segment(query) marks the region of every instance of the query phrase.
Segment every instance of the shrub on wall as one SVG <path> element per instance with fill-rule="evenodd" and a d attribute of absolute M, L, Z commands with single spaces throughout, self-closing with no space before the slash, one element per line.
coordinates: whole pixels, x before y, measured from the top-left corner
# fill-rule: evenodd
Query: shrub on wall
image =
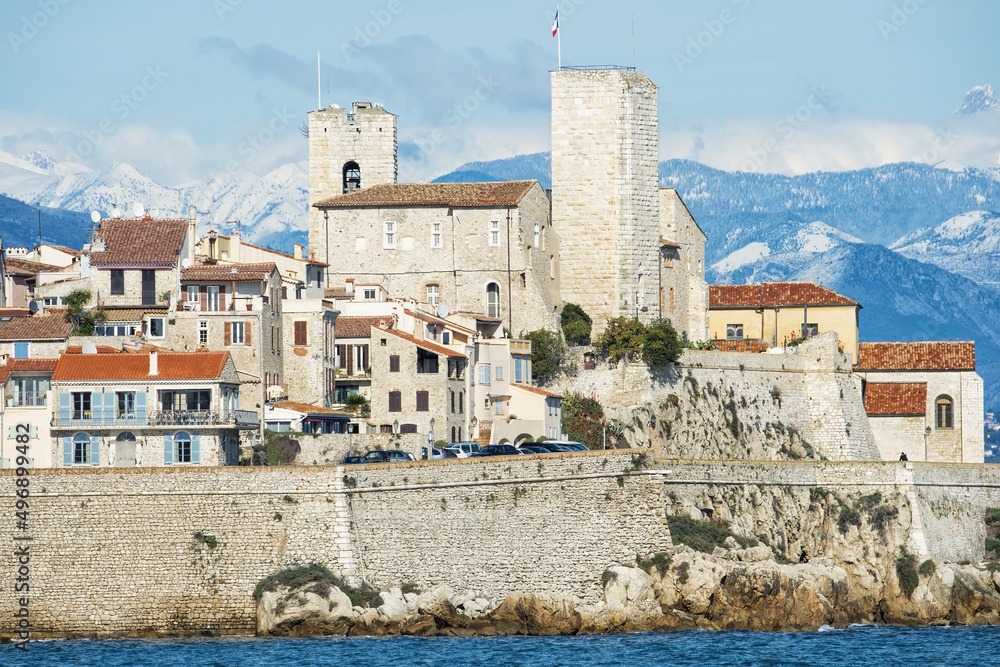
<path fill-rule="evenodd" d="M 560 318 L 560 322 L 563 334 L 567 344 L 572 346 L 589 345 L 592 328 L 592 319 L 578 304 L 567 303 L 563 308 Z"/>
<path fill-rule="evenodd" d="M 674 328 L 669 320 L 661 319 L 655 321 L 648 327 L 643 346 L 643 359 L 651 368 L 658 368 L 666 366 L 676 361 L 682 352 L 683 346 Z"/>
<path fill-rule="evenodd" d="M 623 317 L 608 320 L 605 330 L 595 343 L 599 353 L 613 362 L 617 362 L 623 359 L 634 361 L 641 357 L 647 331 L 645 325 L 637 320 Z"/>
<path fill-rule="evenodd" d="M 587 397 L 579 393 L 569 392 L 563 398 L 561 406 L 561 425 L 562 431 L 567 439 L 579 442 L 591 449 L 600 449 L 603 441 L 604 412 L 602 407 L 595 397 Z"/>
<path fill-rule="evenodd" d="M 544 383 L 551 379 L 560 369 L 565 348 L 562 341 L 558 334 L 542 329 L 523 334 L 524 338 L 531 341 L 532 347 L 532 359 L 531 363 L 533 378 L 539 382 Z"/>

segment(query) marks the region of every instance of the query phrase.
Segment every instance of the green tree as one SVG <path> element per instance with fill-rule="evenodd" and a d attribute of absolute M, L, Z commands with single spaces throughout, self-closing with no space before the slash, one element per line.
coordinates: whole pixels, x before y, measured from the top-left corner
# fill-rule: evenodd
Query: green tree
<path fill-rule="evenodd" d="M 670 321 L 665 319 L 658 319 L 651 323 L 647 330 L 642 353 L 643 359 L 650 367 L 655 368 L 666 366 L 678 359 L 683 349 L 683 345 Z"/>
<path fill-rule="evenodd" d="M 603 442 L 604 412 L 602 406 L 593 396 L 587 397 L 582 394 L 574 392 L 570 392 L 563 396 L 561 407 L 561 429 L 567 439 L 579 442 L 591 449 L 600 449 Z"/>
<path fill-rule="evenodd" d="M 563 308 L 560 318 L 561 328 L 567 344 L 575 346 L 584 345 L 589 345 L 592 328 L 592 319 L 578 304 L 567 303 Z"/>
<path fill-rule="evenodd" d="M 638 360 L 642 355 L 647 330 L 644 324 L 637 320 L 625 317 L 609 319 L 605 330 L 598 339 L 595 344 L 600 354 L 613 362 L 617 362 L 623 358 L 632 361 Z"/>
<path fill-rule="evenodd" d="M 523 334 L 523 338 L 531 341 L 532 347 L 532 376 L 540 382 L 544 383 L 551 379 L 560 369 L 565 348 L 559 335 L 544 329 L 540 329 Z"/>
<path fill-rule="evenodd" d="M 65 319 L 73 325 L 71 334 L 86 336 L 93 335 L 96 324 L 107 319 L 106 312 L 102 309 L 85 310 L 85 306 L 91 299 L 91 291 L 84 289 L 77 289 L 65 297 L 66 310 Z"/>

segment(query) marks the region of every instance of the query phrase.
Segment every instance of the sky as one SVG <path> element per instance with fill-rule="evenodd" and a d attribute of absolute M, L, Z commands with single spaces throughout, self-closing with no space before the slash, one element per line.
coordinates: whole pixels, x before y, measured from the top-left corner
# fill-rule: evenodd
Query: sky
<path fill-rule="evenodd" d="M 0 5 L 0 149 L 16 156 L 43 149 L 55 160 L 101 169 L 114 162 L 127 162 L 170 188 L 207 179 L 235 167 L 262 175 L 281 165 L 308 159 L 302 128 L 311 109 L 374 100 L 398 116 L 401 181 L 427 180 L 467 162 L 549 150 L 549 72 L 557 67 L 557 40 L 550 35 L 555 3 L 524 0 L 498 2 L 399 0 L 356 1 L 266 0 L 4 0 Z M 571 0 L 560 4 L 562 65 L 635 65 L 659 86 L 660 158 L 688 158 L 722 169 L 782 173 L 854 169 L 907 160 L 932 162 L 949 159 L 979 166 L 1000 165 L 1000 113 L 953 117 L 967 91 L 978 85 L 1000 86 L 1000 2 L 993 0 L 851 0 L 816 2 L 799 0 Z"/>

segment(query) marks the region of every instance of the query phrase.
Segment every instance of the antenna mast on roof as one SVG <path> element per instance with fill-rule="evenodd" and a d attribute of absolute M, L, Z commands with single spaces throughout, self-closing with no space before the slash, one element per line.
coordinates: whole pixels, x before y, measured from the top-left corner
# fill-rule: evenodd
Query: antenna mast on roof
<path fill-rule="evenodd" d="M 317 55 L 317 82 L 318 104 L 317 109 L 322 109 L 323 107 L 321 95 L 321 66 L 320 53 L 318 50 Z"/>

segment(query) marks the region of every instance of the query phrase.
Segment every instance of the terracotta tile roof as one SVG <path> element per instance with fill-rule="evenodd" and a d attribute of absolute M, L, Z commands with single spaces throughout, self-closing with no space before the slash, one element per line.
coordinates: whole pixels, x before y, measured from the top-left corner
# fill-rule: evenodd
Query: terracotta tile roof
<path fill-rule="evenodd" d="M 337 339 L 344 338 L 367 338 L 371 336 L 371 327 L 377 327 L 392 320 L 392 316 L 374 317 L 344 316 L 339 316 L 335 322 L 335 335 Z"/>
<path fill-rule="evenodd" d="M 292 410 L 307 414 L 317 414 L 332 415 L 349 417 L 353 416 L 353 414 L 334 409 L 292 401 L 279 401 L 281 402 L 269 403 L 267 405 L 272 407 Z"/>
<path fill-rule="evenodd" d="M 82 381 L 175 380 L 216 380 L 222 373 L 229 356 L 229 352 L 201 352 L 197 353 L 161 353 L 157 355 L 158 375 L 149 376 L 150 354 L 91 355 L 77 354 L 67 354 L 61 355 L 52 378 L 53 381 Z"/>
<path fill-rule="evenodd" d="M 661 248 L 664 247 L 680 248 L 681 246 L 674 241 L 666 238 L 660 237 L 660 244 Z"/>
<path fill-rule="evenodd" d="M 395 330 L 380 328 L 378 331 L 391 334 L 428 351 L 445 356 L 457 358 L 465 358 L 464 354 L 432 342 L 419 340 L 411 335 Z"/>
<path fill-rule="evenodd" d="M 547 391 L 543 389 L 531 386 L 514 383 L 510 385 L 510 386 L 527 392 L 547 397 L 558 398 L 562 398 L 562 395 Z"/>
<path fill-rule="evenodd" d="M 312 259 L 308 257 L 298 258 L 291 254 L 264 247 L 254 245 L 241 240 L 241 245 L 270 253 L 273 253 L 284 257 L 293 259 L 297 261 L 301 261 L 310 265 L 328 267 L 329 264 Z M 222 237 L 226 239 L 230 237 Z"/>
<path fill-rule="evenodd" d="M 277 268 L 274 262 L 268 263 L 234 264 L 197 265 L 181 271 L 181 277 L 182 281 L 266 281 Z"/>
<path fill-rule="evenodd" d="M 28 276 L 33 276 L 38 272 L 51 272 L 58 271 L 61 267 L 32 261 L 18 257 L 5 257 L 4 264 L 7 273 L 11 275 Z"/>
<path fill-rule="evenodd" d="M 864 400 L 866 413 L 870 416 L 922 416 L 926 414 L 927 383 L 866 383 Z"/>
<path fill-rule="evenodd" d="M 96 234 L 105 242 L 105 252 L 91 252 L 91 263 L 95 266 L 130 266 L 175 265 L 179 262 L 179 255 L 188 227 L 188 220 L 107 219 L 103 219 Z"/>
<path fill-rule="evenodd" d="M 312 205 L 318 208 L 399 207 L 427 206 L 476 207 L 497 208 L 517 205 L 537 181 L 506 181 L 504 182 L 471 183 L 393 184 L 381 184 L 322 200 Z"/>
<path fill-rule="evenodd" d="M 72 328 L 71 324 L 60 314 L 52 315 L 38 315 L 30 317 L 16 317 L 8 321 L 0 321 L 0 341 L 32 341 L 55 340 L 66 340 Z"/>
<path fill-rule="evenodd" d="M 81 256 L 81 251 L 64 246 L 59 245 L 55 245 L 45 244 L 46 246 L 77 257 Z"/>
<path fill-rule="evenodd" d="M 835 305 L 860 306 L 857 302 L 826 288 L 811 282 L 777 282 L 760 285 L 709 285 L 709 308 L 768 308 L 794 306 L 822 306 Z"/>
<path fill-rule="evenodd" d="M 476 331 L 430 314 L 419 310 L 407 311 L 416 318 L 429 323 L 439 324 L 451 330 L 464 332 L 468 334 L 475 334 Z"/>
<path fill-rule="evenodd" d="M 143 318 L 147 311 L 143 309 L 125 308 L 106 308 L 105 313 L 107 317 L 106 321 L 111 322 L 140 322 Z M 162 311 L 153 311 L 157 313 Z"/>
<path fill-rule="evenodd" d="M 333 288 L 325 288 L 324 293 L 324 298 L 345 298 L 348 296 L 346 287 L 335 287 Z"/>
<path fill-rule="evenodd" d="M 762 353 L 768 349 L 768 344 L 758 339 L 742 339 L 738 340 L 716 339 L 712 341 L 716 346 L 719 351 L 732 352 L 737 352 Z"/>
<path fill-rule="evenodd" d="M 971 341 L 958 341 L 954 342 L 877 342 L 860 343 L 859 347 L 858 362 L 855 366 L 855 370 L 895 371 L 940 370 L 975 370 L 975 343 Z"/>
<path fill-rule="evenodd" d="M 118 354 L 122 352 L 121 350 L 115 347 L 107 345 L 95 345 L 95 348 L 98 354 Z M 67 346 L 65 354 L 82 354 L 83 345 L 72 345 Z"/>
<path fill-rule="evenodd" d="M 0 366 L 0 384 L 4 383 L 12 372 L 37 372 L 42 373 L 54 371 L 56 365 L 57 359 L 8 359 L 6 365 Z"/>
<path fill-rule="evenodd" d="M 29 308 L 0 308 L 0 317 L 26 317 L 31 315 Z"/>

